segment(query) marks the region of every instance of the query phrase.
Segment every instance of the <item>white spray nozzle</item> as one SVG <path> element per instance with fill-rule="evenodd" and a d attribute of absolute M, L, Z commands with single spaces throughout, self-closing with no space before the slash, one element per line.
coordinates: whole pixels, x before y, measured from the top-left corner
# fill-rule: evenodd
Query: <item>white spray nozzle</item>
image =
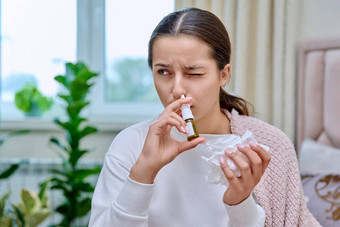
<path fill-rule="evenodd" d="M 190 108 L 190 104 L 182 104 L 181 108 L 182 114 L 183 119 L 186 120 L 192 118 L 192 119 L 194 118 L 192 114 L 192 112 Z M 181 98 L 185 98 L 184 93 L 183 95 L 182 93 Z"/>

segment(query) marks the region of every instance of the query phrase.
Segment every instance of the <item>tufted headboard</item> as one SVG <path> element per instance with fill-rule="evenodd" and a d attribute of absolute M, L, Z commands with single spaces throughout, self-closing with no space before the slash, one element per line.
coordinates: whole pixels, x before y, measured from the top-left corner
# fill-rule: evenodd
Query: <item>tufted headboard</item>
<path fill-rule="evenodd" d="M 339 195 L 340 183 L 340 73 L 340 36 L 336 37 L 318 38 L 303 40 L 299 46 L 297 67 L 298 71 L 297 86 L 297 100 L 296 147 L 298 152 L 299 164 L 305 198 L 308 208 L 322 226 L 327 227 L 340 226 L 340 199 Z"/>
<path fill-rule="evenodd" d="M 320 143 L 333 147 L 340 148 L 340 36 L 336 37 L 307 39 L 300 43 L 298 53 L 297 103 L 296 142 L 296 147 L 299 153 L 302 141 L 306 138 L 310 138 Z"/>

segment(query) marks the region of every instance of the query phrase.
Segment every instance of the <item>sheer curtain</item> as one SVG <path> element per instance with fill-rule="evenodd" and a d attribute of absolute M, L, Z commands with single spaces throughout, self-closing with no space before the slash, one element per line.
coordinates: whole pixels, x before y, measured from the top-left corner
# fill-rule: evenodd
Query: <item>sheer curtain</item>
<path fill-rule="evenodd" d="M 226 89 L 244 98 L 252 103 L 255 108 L 255 117 L 263 120 L 283 130 L 292 140 L 294 139 L 295 111 L 295 42 L 299 4 L 300 1 L 288 0 L 197 0 L 176 0 L 175 5 L 177 9 L 188 7 L 195 7 L 208 10 L 215 14 L 220 18 L 227 28 L 232 44 L 232 55 L 231 59 L 232 69 L 231 80 Z"/>

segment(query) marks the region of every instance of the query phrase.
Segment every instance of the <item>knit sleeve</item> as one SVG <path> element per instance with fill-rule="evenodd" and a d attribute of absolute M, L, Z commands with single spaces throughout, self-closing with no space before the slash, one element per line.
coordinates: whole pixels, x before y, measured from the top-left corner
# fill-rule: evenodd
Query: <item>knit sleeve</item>
<path fill-rule="evenodd" d="M 231 128 L 233 133 L 241 135 L 247 130 L 251 131 L 254 135 L 259 143 L 267 145 L 270 149 L 271 160 L 261 180 L 254 190 L 255 195 L 259 203 L 265 211 L 266 215 L 265 226 L 321 226 L 308 210 L 305 202 L 295 149 L 287 135 L 277 128 L 257 119 L 250 117 L 238 115 L 235 111 L 228 115 L 231 120 Z"/>

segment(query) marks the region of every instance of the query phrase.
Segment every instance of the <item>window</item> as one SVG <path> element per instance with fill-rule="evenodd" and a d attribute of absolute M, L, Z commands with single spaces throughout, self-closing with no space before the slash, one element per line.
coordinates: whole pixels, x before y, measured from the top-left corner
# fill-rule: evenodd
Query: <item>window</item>
<path fill-rule="evenodd" d="M 22 114 L 17 110 L 14 104 L 14 97 L 16 92 L 23 88 L 25 84 L 35 84 L 45 95 L 53 97 L 57 92 L 57 85 L 53 78 L 58 74 L 64 73 L 64 62 L 69 61 L 75 61 L 76 57 L 76 1 L 66 0 L 40 1 L 41 0 L 3 0 L 1 3 L 1 104 L 1 114 L 2 120 L 22 118 Z"/>
<path fill-rule="evenodd" d="M 92 116 L 96 116 L 101 119 L 102 118 L 108 117 L 108 113 L 115 116 L 121 122 L 134 123 L 151 117 L 158 113 L 163 109 L 153 85 L 152 73 L 147 64 L 147 52 L 148 42 L 152 32 L 155 27 L 163 17 L 174 9 L 174 0 L 165 0 L 161 1 L 157 0 L 135 1 L 130 0 L 126 1 L 115 0 L 105 1 L 105 54 L 104 77 L 102 77 L 100 82 L 96 84 L 95 93 L 102 95 L 92 106 Z M 97 55 L 101 56 L 101 52 Z"/>
<path fill-rule="evenodd" d="M 14 118 L 19 120 L 22 115 L 15 107 L 13 103 L 15 92 L 27 82 L 36 83 L 44 94 L 56 97 L 58 90 L 57 83 L 53 80 L 54 76 L 64 72 L 64 62 L 84 61 L 91 70 L 100 73 L 91 92 L 91 106 L 87 109 L 87 113 L 94 122 L 110 122 L 117 128 L 122 128 L 128 125 L 151 117 L 161 112 L 163 108 L 159 100 L 153 85 L 152 73 L 147 64 L 147 49 L 148 41 L 152 31 L 163 16 L 174 10 L 174 0 L 124 0 L 90 0 L 86 1 L 66 0 L 54 0 L 46 1 L 33 0 L 29 1 L 21 0 L 1 0 L 1 78 L 2 82 L 1 99 L 1 116 L 2 120 Z M 47 117 L 54 116 L 57 110 L 55 109 Z"/>

